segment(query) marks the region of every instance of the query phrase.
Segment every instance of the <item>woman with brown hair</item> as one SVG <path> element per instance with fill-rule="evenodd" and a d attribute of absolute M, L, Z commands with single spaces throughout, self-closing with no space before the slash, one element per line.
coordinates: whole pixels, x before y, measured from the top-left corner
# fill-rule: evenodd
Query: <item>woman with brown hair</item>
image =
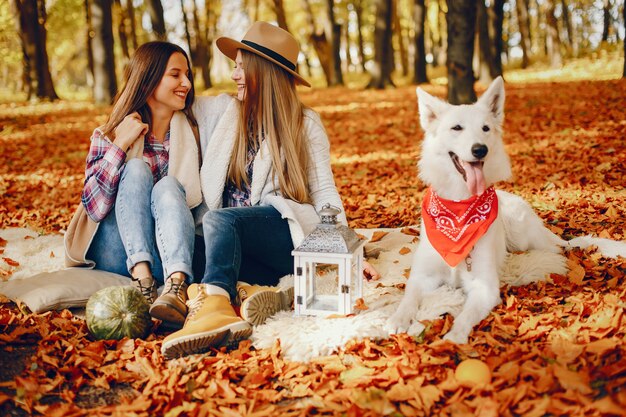
<path fill-rule="evenodd" d="M 236 64 L 231 77 L 237 84 L 237 99 L 224 95 L 211 98 L 200 98 L 193 109 L 198 118 L 204 161 L 200 173 L 204 202 L 195 212 L 197 225 L 204 235 L 206 267 L 200 284 L 193 284 L 188 288 L 189 312 L 183 328 L 163 339 L 162 351 L 166 357 L 170 357 L 194 353 L 249 337 L 252 332 L 251 324 L 261 324 L 269 315 L 290 306 L 294 294 L 280 292 L 275 286 L 282 276 L 293 273 L 292 251 L 319 222 L 316 211 L 327 203 L 343 208 L 331 171 L 329 141 L 319 116 L 301 103 L 295 85 L 311 85 L 295 71 L 300 46 L 290 33 L 265 22 L 256 22 L 248 31 L 241 42 L 225 37 L 216 40 L 217 47 Z M 240 316 L 232 307 L 240 301 Z M 341 221 L 346 224 L 346 217 L 342 214 Z M 377 274 L 372 268 L 368 274 Z"/>
<path fill-rule="evenodd" d="M 93 131 L 86 167 L 86 177 L 79 206 L 65 236 L 67 266 L 87 266 L 131 277 L 131 285 L 139 289 L 151 305 L 150 312 L 153 317 L 179 325 L 183 324 L 187 311 L 186 303 L 187 286 L 193 279 L 192 264 L 194 237 L 194 224 L 191 209 L 201 203 L 197 123 L 191 110 L 194 99 L 194 86 L 188 57 L 182 48 L 167 42 L 150 42 L 138 47 L 127 68 L 124 86 L 115 98 L 113 109 L 106 123 Z M 157 299 L 157 283 L 166 283 L 162 294 Z"/>

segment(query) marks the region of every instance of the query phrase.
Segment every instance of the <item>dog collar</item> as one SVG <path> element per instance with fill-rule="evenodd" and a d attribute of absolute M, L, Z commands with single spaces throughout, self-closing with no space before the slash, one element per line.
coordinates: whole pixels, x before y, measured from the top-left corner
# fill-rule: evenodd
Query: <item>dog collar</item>
<path fill-rule="evenodd" d="M 493 185 L 478 196 L 473 196 L 468 199 L 459 201 L 447 200 L 441 198 L 429 187 L 426 191 L 422 204 L 421 213 L 424 222 L 427 238 L 435 249 L 442 257 L 447 264 L 454 267 L 467 257 L 477 242 L 487 231 L 498 215 L 498 199 Z"/>

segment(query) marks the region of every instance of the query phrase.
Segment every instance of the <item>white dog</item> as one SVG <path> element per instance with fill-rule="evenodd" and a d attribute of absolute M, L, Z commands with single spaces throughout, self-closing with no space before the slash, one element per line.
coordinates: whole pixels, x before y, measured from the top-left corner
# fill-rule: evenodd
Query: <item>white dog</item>
<path fill-rule="evenodd" d="M 475 104 L 453 106 L 417 88 L 420 123 L 425 133 L 419 165 L 419 176 L 429 187 L 422 206 L 421 237 L 414 258 L 404 296 L 397 309 L 388 322 L 388 330 L 392 333 L 407 331 L 416 315 L 422 298 L 444 284 L 465 290 L 466 300 L 451 329 L 444 338 L 456 343 L 466 343 L 473 327 L 486 317 L 492 309 L 500 303 L 500 284 L 499 275 L 508 251 L 539 251 L 560 252 L 563 246 L 587 246 L 595 243 L 606 256 L 626 256 L 626 243 L 584 236 L 567 242 L 545 228 L 542 221 L 522 198 L 502 191 L 495 192 L 492 186 L 499 181 L 506 180 L 511 176 L 511 166 L 502 141 L 502 128 L 505 93 L 502 78 L 498 77 Z"/>

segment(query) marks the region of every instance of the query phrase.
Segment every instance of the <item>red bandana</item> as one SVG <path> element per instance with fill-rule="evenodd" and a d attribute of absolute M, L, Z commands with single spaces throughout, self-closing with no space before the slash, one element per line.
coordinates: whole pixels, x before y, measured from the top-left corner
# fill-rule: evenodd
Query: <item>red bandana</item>
<path fill-rule="evenodd" d="M 449 266 L 454 267 L 468 256 L 476 243 L 486 232 L 498 215 L 498 200 L 494 187 L 490 187 L 480 195 L 473 196 L 466 200 L 459 201 L 445 200 L 439 197 L 431 188 L 427 189 L 423 200 L 421 214 L 424 221 L 426 233 L 430 242 Z"/>

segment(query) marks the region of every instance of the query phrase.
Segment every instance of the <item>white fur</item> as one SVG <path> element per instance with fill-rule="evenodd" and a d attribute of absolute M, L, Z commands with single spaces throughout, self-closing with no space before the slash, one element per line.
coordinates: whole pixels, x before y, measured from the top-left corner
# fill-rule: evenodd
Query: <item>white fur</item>
<path fill-rule="evenodd" d="M 450 331 L 444 338 L 456 343 L 467 343 L 472 328 L 486 317 L 492 309 L 500 303 L 499 287 L 505 261 L 515 272 L 511 283 L 520 284 L 535 281 L 552 272 L 566 273 L 565 259 L 561 254 L 561 247 L 597 245 L 606 256 L 626 255 L 626 243 L 588 237 L 575 239 L 567 242 L 549 231 L 528 203 L 518 196 L 498 190 L 499 209 L 498 216 L 484 236 L 477 242 L 470 254 L 472 259 L 471 271 L 463 261 L 455 267 L 450 267 L 433 248 L 426 233 L 422 233 L 414 258 L 404 296 L 396 311 L 387 322 L 387 330 L 391 333 L 403 332 L 417 325 L 415 318 L 422 302 L 443 285 L 461 288 L 466 295 L 466 300 Z M 483 171 L 487 187 L 511 177 L 511 166 L 502 141 L 502 127 L 504 112 L 504 88 L 502 78 L 498 77 L 475 104 L 454 106 L 432 96 L 418 88 L 417 92 L 421 126 L 425 133 L 419 165 L 419 177 L 445 200 L 463 200 L 469 198 L 471 194 L 461 174 L 456 169 L 448 152 L 454 152 L 461 160 L 472 162 L 476 160 L 471 151 L 472 145 L 479 144 L 488 146 Z M 545 264 L 533 263 L 539 259 L 550 261 Z M 519 251 L 527 252 L 520 255 L 508 253 Z M 462 126 L 460 130 L 451 129 L 457 125 Z M 489 126 L 486 133 L 482 126 Z"/>

